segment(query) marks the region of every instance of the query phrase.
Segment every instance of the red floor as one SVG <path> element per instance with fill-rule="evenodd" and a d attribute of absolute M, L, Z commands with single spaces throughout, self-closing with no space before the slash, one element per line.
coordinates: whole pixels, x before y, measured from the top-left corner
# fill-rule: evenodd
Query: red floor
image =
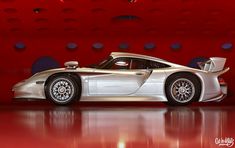
<path fill-rule="evenodd" d="M 233 106 L 216 107 L 208 106 L 172 107 L 168 107 L 164 105 L 151 106 L 147 107 L 125 106 L 111 106 L 113 107 L 98 105 L 94 106 L 80 105 L 76 105 L 68 107 L 56 107 L 47 103 L 40 105 L 36 105 L 36 103 L 24 105 L 20 103 L 11 105 L 0 105 L 0 148 L 46 148 L 52 147 L 61 148 L 147 148 L 186 148 L 191 147 L 200 148 L 198 147 L 206 148 L 225 147 L 229 146 L 234 147 L 233 140 L 235 137 L 235 128 L 234 124 L 235 110 Z M 218 139 L 225 138 L 227 143 L 220 143 L 228 146 L 219 146 Z"/>

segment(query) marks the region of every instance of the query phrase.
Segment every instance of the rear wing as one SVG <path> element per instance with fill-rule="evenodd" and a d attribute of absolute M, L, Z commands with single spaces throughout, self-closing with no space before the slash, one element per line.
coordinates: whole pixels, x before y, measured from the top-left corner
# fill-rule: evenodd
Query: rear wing
<path fill-rule="evenodd" d="M 211 57 L 210 59 L 205 62 L 202 62 L 198 63 L 198 65 L 200 68 L 202 70 L 210 72 L 219 72 L 224 71 L 224 65 L 225 67 L 226 59 L 227 58 L 215 57 Z M 226 72 L 230 69 L 228 68 L 225 69 L 226 71 L 224 72 Z"/>

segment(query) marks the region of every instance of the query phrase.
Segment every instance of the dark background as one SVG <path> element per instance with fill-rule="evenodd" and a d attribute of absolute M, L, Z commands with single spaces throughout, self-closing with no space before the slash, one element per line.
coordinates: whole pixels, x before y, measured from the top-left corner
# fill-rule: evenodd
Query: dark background
<path fill-rule="evenodd" d="M 162 58 L 177 63 L 185 65 L 194 65 L 196 57 L 202 59 L 215 56 L 226 57 L 227 61 L 226 66 L 230 66 L 231 70 L 223 76 L 228 83 L 229 87 L 229 97 L 222 103 L 227 104 L 235 104 L 233 93 L 235 90 L 234 76 L 235 62 L 234 64 L 235 53 L 233 48 L 235 33 L 235 2 L 232 0 L 145 0 L 130 1 L 126 0 L 20 0 L 0 0 L 0 91 L 0 103 L 11 103 L 13 95 L 11 91 L 12 86 L 17 82 L 29 77 L 35 72 L 48 68 L 62 66 L 64 62 L 71 60 L 78 60 L 82 67 L 98 62 L 106 57 L 113 51 L 120 51 L 138 53 Z"/>

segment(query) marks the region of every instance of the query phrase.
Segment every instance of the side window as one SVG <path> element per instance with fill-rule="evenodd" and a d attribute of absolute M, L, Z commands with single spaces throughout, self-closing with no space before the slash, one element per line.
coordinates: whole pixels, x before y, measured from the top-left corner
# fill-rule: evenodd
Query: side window
<path fill-rule="evenodd" d="M 117 58 L 119 59 L 115 59 L 111 64 L 109 68 L 110 69 L 129 69 L 130 65 L 130 59 L 126 58 Z"/>
<path fill-rule="evenodd" d="M 143 59 L 140 59 L 134 58 L 131 60 L 130 69 L 146 69 L 147 67 L 146 68 L 147 61 Z"/>
<path fill-rule="evenodd" d="M 160 68 L 164 68 L 171 67 L 169 65 L 162 63 L 154 61 L 149 61 L 149 63 L 147 67 L 149 68 L 147 69 L 155 69 Z"/>

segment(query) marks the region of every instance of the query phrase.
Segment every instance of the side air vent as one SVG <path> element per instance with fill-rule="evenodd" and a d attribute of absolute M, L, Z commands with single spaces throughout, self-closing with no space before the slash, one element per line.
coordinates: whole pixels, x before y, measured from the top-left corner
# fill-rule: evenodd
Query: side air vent
<path fill-rule="evenodd" d="M 67 61 L 69 62 L 65 62 L 64 64 L 67 70 L 68 69 L 76 69 L 79 65 L 80 64 L 76 61 Z"/>

